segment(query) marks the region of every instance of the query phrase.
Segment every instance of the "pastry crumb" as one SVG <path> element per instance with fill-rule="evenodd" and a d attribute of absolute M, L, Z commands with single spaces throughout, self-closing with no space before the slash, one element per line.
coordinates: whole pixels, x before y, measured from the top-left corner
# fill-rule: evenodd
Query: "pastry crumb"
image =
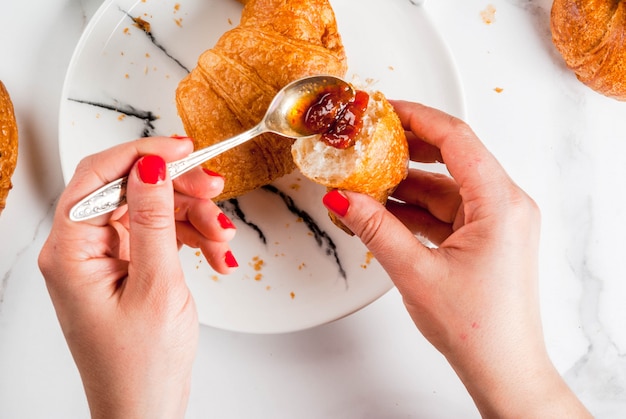
<path fill-rule="evenodd" d="M 489 25 L 495 22 L 495 18 L 496 10 L 495 6 L 489 4 L 485 9 L 480 12 L 480 15 L 482 20 L 485 24 Z"/>
<path fill-rule="evenodd" d="M 374 254 L 369 251 L 365 253 L 365 263 L 361 265 L 362 270 L 363 269 L 367 269 L 371 262 L 374 258 Z"/>
<path fill-rule="evenodd" d="M 137 18 L 133 18 L 134 24 L 136 27 L 142 30 L 148 34 L 151 30 L 151 24 L 147 21 L 140 17 L 135 17 Z"/>
<path fill-rule="evenodd" d="M 263 259 L 262 259 L 258 256 L 254 256 L 256 257 L 253 257 L 252 262 L 249 264 L 255 271 L 260 272 L 265 263 Z"/>

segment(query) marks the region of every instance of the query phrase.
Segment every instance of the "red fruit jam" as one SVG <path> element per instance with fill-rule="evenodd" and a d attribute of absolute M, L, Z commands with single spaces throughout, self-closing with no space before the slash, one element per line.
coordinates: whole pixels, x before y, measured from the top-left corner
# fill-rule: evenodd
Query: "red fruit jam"
<path fill-rule="evenodd" d="M 294 112 L 296 125 L 313 134 L 321 134 L 321 140 L 330 146 L 340 149 L 345 149 L 354 145 L 357 136 L 363 124 L 362 120 L 369 101 L 369 95 L 363 91 L 357 91 L 354 96 L 350 88 L 342 88 L 338 86 L 330 86 L 313 98 L 304 99 Z"/>

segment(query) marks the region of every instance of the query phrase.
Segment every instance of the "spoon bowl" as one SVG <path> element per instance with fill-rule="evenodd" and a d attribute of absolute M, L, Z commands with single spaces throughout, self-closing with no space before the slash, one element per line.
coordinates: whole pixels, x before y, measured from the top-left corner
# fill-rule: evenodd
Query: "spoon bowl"
<path fill-rule="evenodd" d="M 299 138 L 318 134 L 306 127 L 303 123 L 304 115 L 307 109 L 320 95 L 328 92 L 337 91 L 349 92 L 350 97 L 354 97 L 356 93 L 352 85 L 335 76 L 324 75 L 307 77 L 295 81 L 287 85 L 278 92 L 270 104 L 263 120 L 268 131 L 290 138 Z"/>
<path fill-rule="evenodd" d="M 328 75 L 320 75 L 302 78 L 287 85 L 278 92 L 271 102 L 263 118 L 257 125 L 246 131 L 231 138 L 193 152 L 184 158 L 167 164 L 168 172 L 172 180 L 212 158 L 248 141 L 264 133 L 271 132 L 289 138 L 295 139 L 315 135 L 302 121 L 303 115 L 308 107 L 319 95 L 334 89 L 340 89 L 355 95 L 355 90 L 351 85 L 340 78 Z M 87 220 L 112 211 L 126 203 L 126 188 L 127 176 L 111 182 L 92 193 L 76 204 L 70 211 L 69 217 L 73 221 L 80 221 Z"/>

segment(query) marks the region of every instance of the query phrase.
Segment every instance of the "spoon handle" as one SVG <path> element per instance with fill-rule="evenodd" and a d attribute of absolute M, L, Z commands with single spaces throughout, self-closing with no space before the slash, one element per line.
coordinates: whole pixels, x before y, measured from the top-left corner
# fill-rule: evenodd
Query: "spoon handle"
<path fill-rule="evenodd" d="M 107 184 L 92 193 L 77 203 L 70 211 L 69 217 L 73 221 L 84 221 L 112 211 L 126 203 L 126 193 L 127 175 Z M 167 167 L 170 178 L 173 179 L 187 172 L 208 160 L 233 148 L 269 130 L 261 123 L 246 131 L 231 138 L 210 146 L 198 150 L 181 159 L 168 163 Z"/>

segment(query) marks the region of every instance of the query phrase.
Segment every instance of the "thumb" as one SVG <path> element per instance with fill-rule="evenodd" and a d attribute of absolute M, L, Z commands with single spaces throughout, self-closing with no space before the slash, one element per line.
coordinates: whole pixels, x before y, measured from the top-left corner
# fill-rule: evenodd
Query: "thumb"
<path fill-rule="evenodd" d="M 146 292 L 151 286 L 157 286 L 164 281 L 168 282 L 181 274 L 176 235 L 174 215 L 174 196 L 172 182 L 168 175 L 165 161 L 160 156 L 152 155 L 145 155 L 138 160 L 128 177 L 127 194 L 130 240 L 129 241 L 130 253 L 129 276 L 129 287 L 140 287 L 140 292 Z"/>
<path fill-rule="evenodd" d="M 402 278 L 406 277 L 407 268 L 412 264 L 417 264 L 424 267 L 425 257 L 430 259 L 431 255 L 426 248 L 408 228 L 376 200 L 367 195 L 346 191 L 331 190 L 323 198 L 324 205 L 332 212 L 356 235 L 360 238 L 396 284 Z"/>

